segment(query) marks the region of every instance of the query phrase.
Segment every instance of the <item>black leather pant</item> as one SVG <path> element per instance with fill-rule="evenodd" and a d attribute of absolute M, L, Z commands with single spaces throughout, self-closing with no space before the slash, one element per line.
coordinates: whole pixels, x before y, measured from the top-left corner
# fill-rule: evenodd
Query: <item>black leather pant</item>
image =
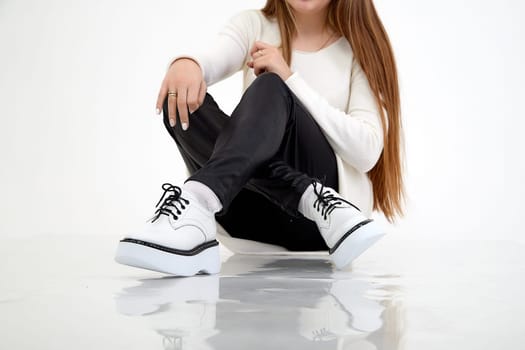
<path fill-rule="evenodd" d="M 233 236 L 283 246 L 290 250 L 323 250 L 327 248 L 315 224 L 300 214 L 297 209 L 300 197 L 313 178 L 320 180 L 336 190 L 338 181 L 336 160 L 332 149 L 315 121 L 300 101 L 276 73 L 267 72 L 259 75 L 246 90 L 230 117 L 221 111 L 211 95 L 207 92 L 203 104 L 189 116 L 189 128 L 183 132 L 179 118 L 175 127 L 169 125 L 167 105 L 167 98 L 164 104 L 164 124 L 176 143 L 183 159 L 191 174 L 187 180 L 199 181 L 211 188 L 221 201 L 223 208 L 216 216 L 217 221 Z"/>

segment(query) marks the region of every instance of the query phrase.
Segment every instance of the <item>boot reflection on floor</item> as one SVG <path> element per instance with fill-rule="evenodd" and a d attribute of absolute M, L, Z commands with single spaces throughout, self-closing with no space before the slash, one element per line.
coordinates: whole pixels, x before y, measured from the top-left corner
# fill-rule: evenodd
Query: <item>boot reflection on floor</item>
<path fill-rule="evenodd" d="M 221 275 L 199 276 L 188 278 L 168 277 L 140 280 L 141 285 L 124 288 L 115 298 L 118 313 L 132 316 L 146 316 L 152 327 L 163 336 L 164 349 L 206 349 L 239 348 L 263 349 L 288 347 L 305 349 L 314 348 L 338 349 L 349 347 L 360 349 L 396 349 L 399 341 L 401 316 L 395 302 L 396 289 L 387 276 L 383 276 L 379 279 L 354 272 L 334 272 L 330 261 L 325 257 L 276 257 L 233 255 L 223 264 Z M 392 315 L 387 319 L 383 318 L 385 314 Z"/>

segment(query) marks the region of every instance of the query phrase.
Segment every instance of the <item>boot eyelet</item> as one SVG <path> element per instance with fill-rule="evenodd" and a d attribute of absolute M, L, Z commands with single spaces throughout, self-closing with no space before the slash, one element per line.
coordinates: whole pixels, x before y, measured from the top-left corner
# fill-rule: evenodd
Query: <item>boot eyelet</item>
<path fill-rule="evenodd" d="M 164 192 L 159 200 L 156 205 L 157 209 L 153 218 L 152 221 L 153 222 L 158 219 L 160 215 L 170 215 L 175 220 L 179 220 L 177 216 L 182 214 L 182 210 L 187 209 L 187 207 L 190 203 L 190 201 L 182 197 L 182 191 L 180 187 L 171 185 L 170 183 L 165 183 L 162 187 Z M 176 214 L 172 211 L 176 210 Z M 169 193 L 168 197 L 166 195 Z"/>

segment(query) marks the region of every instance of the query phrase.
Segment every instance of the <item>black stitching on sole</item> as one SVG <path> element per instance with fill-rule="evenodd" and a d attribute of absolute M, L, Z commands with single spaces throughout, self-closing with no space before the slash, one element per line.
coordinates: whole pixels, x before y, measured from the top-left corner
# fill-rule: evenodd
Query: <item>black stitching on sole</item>
<path fill-rule="evenodd" d="M 329 254 L 333 254 L 335 251 L 342 243 L 348 236 L 361 227 L 373 221 L 372 219 L 368 219 L 359 223 L 354 226 L 340 238 L 336 244 L 329 250 Z"/>
<path fill-rule="evenodd" d="M 124 242 L 137 244 L 142 245 L 170 253 L 178 255 L 189 256 L 193 256 L 198 254 L 207 249 L 218 245 L 220 243 L 216 240 L 203 243 L 190 250 L 182 250 L 168 247 L 149 242 L 144 241 L 130 238 L 126 238 L 119 241 Z"/>

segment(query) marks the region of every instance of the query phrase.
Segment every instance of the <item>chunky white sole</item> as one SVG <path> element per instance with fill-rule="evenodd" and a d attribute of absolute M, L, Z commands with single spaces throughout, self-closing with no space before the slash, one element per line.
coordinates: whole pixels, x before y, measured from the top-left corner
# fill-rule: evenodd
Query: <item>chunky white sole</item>
<path fill-rule="evenodd" d="M 115 257 L 115 261 L 121 264 L 179 276 L 192 276 L 199 273 L 215 274 L 220 271 L 220 255 L 218 241 L 208 242 L 204 246 L 198 247 L 191 251 L 179 251 L 158 245 L 146 242 L 133 240 L 121 240 L 118 245 Z"/>
<path fill-rule="evenodd" d="M 381 227 L 375 221 L 367 220 L 362 223 L 355 226 L 350 231 L 345 234 L 342 238 L 330 252 L 330 255 L 332 260 L 338 269 L 343 269 L 381 238 L 386 234 Z"/>

